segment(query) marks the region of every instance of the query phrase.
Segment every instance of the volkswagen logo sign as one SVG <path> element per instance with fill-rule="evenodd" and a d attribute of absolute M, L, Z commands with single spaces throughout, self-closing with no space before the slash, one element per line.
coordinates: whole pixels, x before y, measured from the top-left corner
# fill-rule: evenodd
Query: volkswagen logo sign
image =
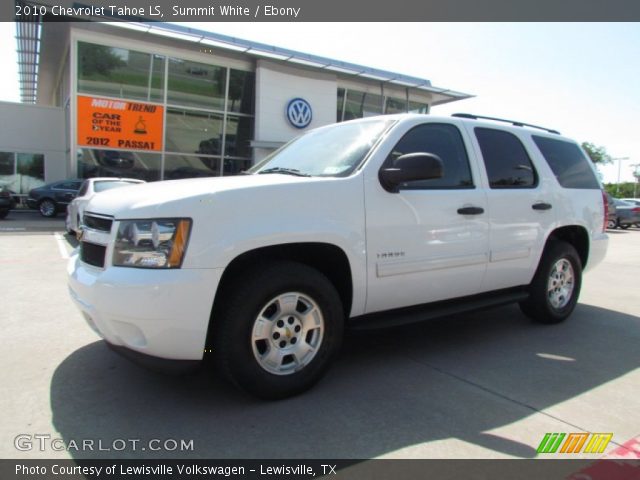
<path fill-rule="evenodd" d="M 302 129 L 308 126 L 312 119 L 312 110 L 310 104 L 305 100 L 301 98 L 295 98 L 290 100 L 287 106 L 286 112 L 287 118 L 291 125 L 296 128 Z"/>

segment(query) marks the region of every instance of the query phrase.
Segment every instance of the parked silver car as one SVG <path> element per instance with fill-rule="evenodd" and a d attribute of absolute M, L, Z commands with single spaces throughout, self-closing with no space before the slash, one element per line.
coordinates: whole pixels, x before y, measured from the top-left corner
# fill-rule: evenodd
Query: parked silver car
<path fill-rule="evenodd" d="M 615 224 L 612 228 L 618 228 L 627 229 L 634 225 L 640 225 L 640 205 L 620 199 L 614 199 L 615 209 L 616 215 Z"/>

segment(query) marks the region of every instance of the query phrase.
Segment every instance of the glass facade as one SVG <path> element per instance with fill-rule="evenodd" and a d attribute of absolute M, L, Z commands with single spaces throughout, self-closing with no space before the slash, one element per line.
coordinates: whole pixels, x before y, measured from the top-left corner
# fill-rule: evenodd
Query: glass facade
<path fill-rule="evenodd" d="M 125 49 L 87 43 L 78 42 L 78 92 L 112 97 L 159 102 L 163 102 L 164 78 L 164 57 Z"/>
<path fill-rule="evenodd" d="M 136 178 L 148 181 L 154 181 L 161 180 L 162 164 L 162 154 L 136 151 L 104 150 L 82 147 L 77 149 L 77 166 L 78 178 L 105 177 L 117 177 Z"/>
<path fill-rule="evenodd" d="M 163 136 L 149 150 L 125 149 L 108 149 L 100 144 L 88 143 L 72 145 L 76 155 L 78 177 L 107 176 L 133 177 L 151 181 L 179 178 L 236 174 L 250 167 L 253 162 L 253 151 L 250 144 L 254 136 L 256 72 L 216 64 L 216 57 L 206 63 L 174 55 L 163 55 L 152 47 L 146 52 L 78 40 L 75 59 L 77 66 L 76 90 L 78 95 L 103 97 L 107 99 L 149 103 L 163 108 Z M 396 88 L 390 96 L 381 82 L 374 92 L 342 87 L 337 89 L 336 120 L 341 121 L 378 115 L 409 112 L 428 113 L 429 105 L 412 99 L 412 90 Z M 0 157 L 0 171 L 6 170 Z M 146 148 L 136 144 L 137 149 Z"/>
<path fill-rule="evenodd" d="M 429 108 L 427 103 L 412 101 L 408 101 L 406 97 L 402 98 L 387 96 L 371 93 L 367 93 L 353 89 L 338 88 L 337 95 L 337 100 L 336 119 L 338 122 L 378 115 L 385 114 L 408 113 L 428 113 Z"/>
<path fill-rule="evenodd" d="M 26 194 L 32 189 L 44 185 L 44 164 L 45 158 L 43 154 L 7 152 L 0 152 L 0 183 L 7 185 L 9 189 L 18 194 Z"/>
<path fill-rule="evenodd" d="M 83 178 L 98 176 L 124 176 L 152 181 L 166 179 L 235 174 L 251 166 L 252 156 L 250 142 L 253 138 L 255 91 L 255 73 L 222 66 L 202 63 L 180 58 L 82 42 L 78 42 L 78 74 L 77 85 L 78 93 L 126 100 L 152 102 L 161 105 L 165 110 L 164 135 L 164 149 L 155 153 L 133 150 L 103 150 L 77 146 L 78 177 Z"/>
<path fill-rule="evenodd" d="M 169 58 L 168 65 L 168 86 L 167 103 L 174 105 L 189 106 L 203 109 L 224 110 L 225 106 L 226 78 L 226 68 L 173 58 Z"/>

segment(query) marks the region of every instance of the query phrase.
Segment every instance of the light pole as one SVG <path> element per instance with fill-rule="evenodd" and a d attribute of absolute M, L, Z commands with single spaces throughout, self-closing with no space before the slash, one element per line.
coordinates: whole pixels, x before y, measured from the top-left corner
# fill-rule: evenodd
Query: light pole
<path fill-rule="evenodd" d="M 637 186 L 640 181 L 640 164 L 632 164 L 634 165 L 630 165 L 635 168 L 634 169 L 633 175 L 635 180 L 634 185 L 634 199 L 637 198 Z"/>
<path fill-rule="evenodd" d="M 612 161 L 618 161 L 618 172 L 616 190 L 616 197 L 619 197 L 620 184 L 621 170 L 621 161 L 625 160 L 629 160 L 629 157 L 621 157 L 617 158 L 612 158 Z"/>

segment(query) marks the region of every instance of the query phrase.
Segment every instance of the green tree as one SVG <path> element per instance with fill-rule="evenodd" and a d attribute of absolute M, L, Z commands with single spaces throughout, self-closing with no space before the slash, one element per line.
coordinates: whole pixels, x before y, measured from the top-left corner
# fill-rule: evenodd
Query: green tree
<path fill-rule="evenodd" d="M 612 157 L 607 152 L 605 147 L 601 146 L 596 146 L 595 144 L 588 142 L 583 142 L 581 145 L 588 155 L 594 164 L 608 164 L 612 163 Z"/>
<path fill-rule="evenodd" d="M 608 193 L 614 197 L 621 198 L 633 198 L 637 192 L 634 182 L 624 182 L 619 185 L 614 183 L 605 184 L 605 189 Z"/>

